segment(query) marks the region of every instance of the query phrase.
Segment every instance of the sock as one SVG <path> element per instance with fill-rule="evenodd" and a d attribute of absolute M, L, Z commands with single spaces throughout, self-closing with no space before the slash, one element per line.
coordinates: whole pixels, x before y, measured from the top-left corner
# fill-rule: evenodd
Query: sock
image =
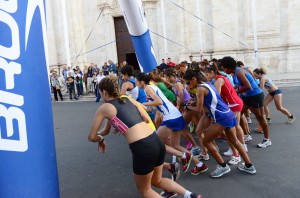
<path fill-rule="evenodd" d="M 191 192 L 187 190 L 184 195 L 184 198 L 190 198 L 190 197 L 192 193 Z"/>
<path fill-rule="evenodd" d="M 245 166 L 248 168 L 249 168 L 253 165 L 251 163 L 247 164 L 245 162 Z"/>
<path fill-rule="evenodd" d="M 226 167 L 226 165 L 223 161 L 223 163 L 219 163 L 220 166 L 225 167 Z"/>
<path fill-rule="evenodd" d="M 199 163 L 196 164 L 196 165 L 199 169 L 203 164 L 200 160 Z"/>
<path fill-rule="evenodd" d="M 182 159 L 186 159 L 186 153 L 184 153 L 182 157 Z"/>
<path fill-rule="evenodd" d="M 177 158 L 174 154 L 172 157 L 172 162 L 175 163 L 176 163 L 177 159 Z"/>

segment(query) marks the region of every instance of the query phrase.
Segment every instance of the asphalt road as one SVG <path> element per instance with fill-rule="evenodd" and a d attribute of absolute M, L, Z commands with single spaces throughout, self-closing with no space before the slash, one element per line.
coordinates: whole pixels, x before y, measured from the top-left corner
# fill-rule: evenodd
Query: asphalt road
<path fill-rule="evenodd" d="M 96 110 L 102 103 L 75 101 L 77 102 L 61 102 L 53 103 L 53 109 L 57 157 L 59 175 L 61 198 L 113 198 L 117 197 L 128 198 L 139 197 L 133 179 L 130 150 L 124 138 L 121 136 L 110 134 L 105 138 L 108 144 L 106 154 L 101 154 L 97 152 L 97 144 L 89 142 L 87 138 L 92 119 Z M 264 150 L 255 147 L 263 138 L 263 134 L 252 133 L 253 141 L 248 144 L 249 153 L 252 161 L 258 172 L 254 175 L 249 175 L 238 170 L 236 166 L 232 166 L 232 171 L 228 174 L 218 179 L 212 179 L 208 174 L 216 168 L 216 161 L 212 158 L 206 163 L 210 169 L 202 175 L 194 176 L 188 173 L 182 173 L 178 182 L 191 191 L 199 193 L 206 198 L 222 197 L 226 198 L 239 197 L 247 198 L 260 197 L 272 198 L 283 197 L 300 197 L 300 169 L 298 170 L 300 163 L 300 117 L 298 101 L 300 100 L 300 87 L 283 88 L 283 104 L 288 109 L 298 118 L 293 125 L 285 125 L 286 117 L 275 109 L 274 102 L 270 106 L 272 122 L 270 125 L 271 138 L 273 145 Z M 218 142 L 220 148 L 220 152 L 224 152 L 228 148 L 226 143 Z M 255 118 L 253 118 L 254 123 L 249 126 L 253 130 L 257 126 Z M 166 156 L 166 161 L 170 161 L 170 156 Z M 162 190 L 156 189 L 159 193 Z M 228 161 L 228 157 L 223 158 Z M 169 176 L 166 171 L 165 176 Z"/>

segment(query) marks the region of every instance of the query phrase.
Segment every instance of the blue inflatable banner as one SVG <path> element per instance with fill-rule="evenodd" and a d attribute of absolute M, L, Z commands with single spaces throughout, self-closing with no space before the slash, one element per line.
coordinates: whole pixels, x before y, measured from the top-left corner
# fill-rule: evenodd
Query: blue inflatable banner
<path fill-rule="evenodd" d="M 152 44 L 149 32 L 147 23 L 145 18 L 141 0 L 129 0 L 127 1 L 123 0 L 119 0 L 120 7 L 121 7 L 128 30 L 131 36 L 132 41 L 135 51 L 140 67 L 141 71 L 146 73 L 150 72 L 157 67 L 157 63 Z"/>
<path fill-rule="evenodd" d="M 45 8 L 45 2 L 42 0 L 0 0 L 0 198 L 33 198 L 37 197 L 50 198 L 59 198 L 59 192 L 54 135 L 51 101 L 47 66 L 48 62 L 47 55 L 47 36 Z"/>

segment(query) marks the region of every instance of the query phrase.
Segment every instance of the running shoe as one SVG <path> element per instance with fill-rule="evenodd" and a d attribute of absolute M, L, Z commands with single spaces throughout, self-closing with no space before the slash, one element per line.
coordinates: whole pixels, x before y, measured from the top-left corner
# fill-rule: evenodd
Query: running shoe
<path fill-rule="evenodd" d="M 211 177 L 216 178 L 218 178 L 224 175 L 225 174 L 229 173 L 231 171 L 230 167 L 226 164 L 226 165 L 227 166 L 223 167 L 219 165 L 217 165 L 216 171 L 215 169 L 212 173 L 211 171 L 211 175 L 210 173 Z"/>
<path fill-rule="evenodd" d="M 233 156 L 233 152 L 231 148 L 229 146 L 229 149 L 225 152 L 223 154 L 224 156 L 228 156 L 229 157 Z"/>
<path fill-rule="evenodd" d="M 192 158 L 192 156 L 188 153 L 186 153 L 186 158 L 181 160 L 183 165 L 182 171 L 185 172 L 187 171 L 190 165 Z"/>
<path fill-rule="evenodd" d="M 250 174 L 255 174 L 256 172 L 256 170 L 254 166 L 252 165 L 251 167 L 247 168 L 244 163 L 243 163 L 239 165 L 238 168 L 240 170 L 246 172 Z"/>
<path fill-rule="evenodd" d="M 288 119 L 288 121 L 286 121 L 286 124 L 292 124 L 296 119 L 296 117 L 292 115 L 292 117 L 291 115 Z"/>
<path fill-rule="evenodd" d="M 273 123 L 272 122 L 271 118 L 266 118 L 267 123 L 269 124 Z"/>
<path fill-rule="evenodd" d="M 189 172 L 193 175 L 198 175 L 198 174 L 206 172 L 208 169 L 208 167 L 204 164 L 203 163 L 201 167 L 198 167 L 196 166 Z"/>
<path fill-rule="evenodd" d="M 165 190 L 161 192 L 160 195 L 164 198 L 170 198 L 178 196 L 177 195 L 177 193 L 169 192 Z"/>
<path fill-rule="evenodd" d="M 202 153 L 201 152 L 199 156 L 198 154 L 198 159 L 201 160 L 205 160 L 205 161 L 209 160 L 209 156 L 208 153 L 205 155 Z"/>
<path fill-rule="evenodd" d="M 252 141 L 252 138 L 250 134 L 246 135 L 244 137 L 245 142 L 249 142 Z"/>
<path fill-rule="evenodd" d="M 251 118 L 250 117 L 246 117 L 248 125 L 249 124 L 253 123 L 252 122 Z"/>
<path fill-rule="evenodd" d="M 171 168 L 169 171 L 171 172 L 171 179 L 174 181 L 178 180 L 178 179 L 180 175 L 180 164 L 176 162 L 173 162 L 170 164 Z"/>
<path fill-rule="evenodd" d="M 272 143 L 270 139 L 263 139 L 262 143 L 260 143 L 256 146 L 260 148 L 265 148 L 272 145 Z"/>
<path fill-rule="evenodd" d="M 193 155 L 193 156 L 197 156 L 202 152 L 200 148 L 197 146 L 195 148 L 194 146 L 191 150 L 191 151 Z"/>
<path fill-rule="evenodd" d="M 228 164 L 233 165 L 235 165 L 239 163 L 240 161 L 241 163 L 241 157 L 239 156 L 235 157 L 237 156 L 231 156 L 231 159 L 228 163 Z"/>
<path fill-rule="evenodd" d="M 202 198 L 202 196 L 200 195 L 198 195 L 194 193 L 193 192 L 190 196 L 190 198 Z"/>

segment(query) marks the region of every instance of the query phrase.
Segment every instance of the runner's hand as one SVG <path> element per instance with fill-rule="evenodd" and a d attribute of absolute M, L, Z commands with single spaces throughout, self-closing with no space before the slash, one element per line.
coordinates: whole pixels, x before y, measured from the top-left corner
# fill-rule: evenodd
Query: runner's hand
<path fill-rule="evenodd" d="M 105 141 L 101 142 L 98 142 L 98 150 L 99 152 L 104 154 L 106 150 L 106 145 Z"/>
<path fill-rule="evenodd" d="M 114 127 L 112 131 L 114 134 L 118 134 L 120 137 L 121 133 L 121 132 L 115 128 Z"/>

